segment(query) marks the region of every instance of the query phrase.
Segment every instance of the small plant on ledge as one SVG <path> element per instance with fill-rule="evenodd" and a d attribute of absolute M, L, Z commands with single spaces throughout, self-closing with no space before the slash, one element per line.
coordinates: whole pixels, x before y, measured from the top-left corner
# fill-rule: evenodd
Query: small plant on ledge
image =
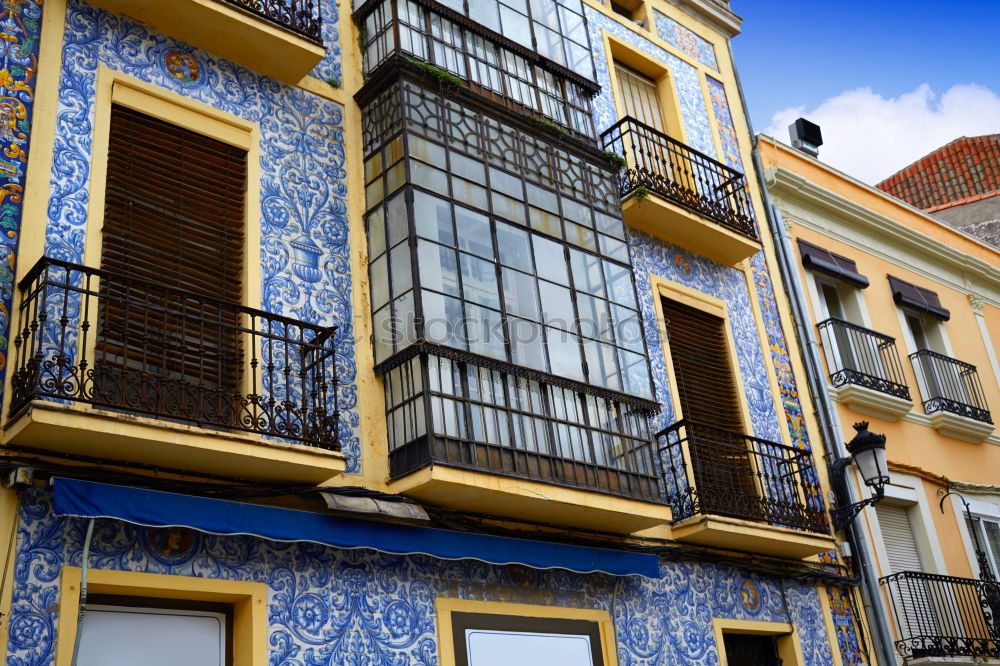
<path fill-rule="evenodd" d="M 448 72 L 428 63 L 416 61 L 413 61 L 415 66 L 426 75 L 435 80 L 442 86 L 457 88 L 465 85 L 462 79 Z"/>
<path fill-rule="evenodd" d="M 339 78 L 333 77 L 326 80 L 326 83 L 333 88 L 337 89 L 341 88 L 341 82 Z"/>
<path fill-rule="evenodd" d="M 627 168 L 627 162 L 624 157 L 613 151 L 606 151 L 602 154 L 609 165 L 619 170 Z"/>
<path fill-rule="evenodd" d="M 640 185 L 634 189 L 632 195 L 637 203 L 642 202 L 649 194 L 649 190 L 644 186 Z"/>
<path fill-rule="evenodd" d="M 555 134 L 561 137 L 566 137 L 568 133 L 565 129 L 553 122 L 543 118 L 537 117 L 533 117 L 533 121 L 541 128 L 553 134 Z"/>

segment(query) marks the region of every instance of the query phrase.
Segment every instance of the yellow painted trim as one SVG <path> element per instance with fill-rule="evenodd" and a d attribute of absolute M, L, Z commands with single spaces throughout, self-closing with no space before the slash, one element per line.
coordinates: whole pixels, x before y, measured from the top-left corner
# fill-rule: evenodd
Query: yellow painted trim
<path fill-rule="evenodd" d="M 42 20 L 37 68 L 38 72 L 34 94 L 35 102 L 24 192 L 20 236 L 18 243 L 15 285 L 41 258 L 44 252 L 56 128 L 56 116 L 59 105 L 59 85 L 62 69 L 62 47 L 64 38 L 67 0 L 46 0 Z M 5 420 L 9 412 L 13 372 L 7 371 L 6 376 L 2 412 Z M 19 323 L 16 314 L 20 306 L 20 290 L 14 288 L 11 314 L 12 330 Z M 13 365 L 13 347 L 7 349 L 7 366 Z"/>
<path fill-rule="evenodd" d="M 438 630 L 438 649 L 440 657 L 439 663 L 443 666 L 454 666 L 455 658 L 451 613 L 462 612 L 559 619 L 583 620 L 598 623 L 602 642 L 601 648 L 606 666 L 618 666 L 614 625 L 608 610 L 571 608 L 567 607 L 470 600 L 438 597 L 435 602 Z"/>
<path fill-rule="evenodd" d="M 611 34 L 607 30 L 602 30 L 602 37 L 604 44 L 604 50 L 617 117 L 624 117 L 624 106 L 614 65 L 616 60 L 653 79 L 656 84 L 658 100 L 664 115 L 663 121 L 668 135 L 684 143 L 686 134 L 680 111 L 674 73 L 663 63 Z"/>
<path fill-rule="evenodd" d="M 713 622 L 713 633 L 718 653 L 720 666 L 728 666 L 729 662 L 723 638 L 723 633 L 734 633 L 760 635 L 773 635 L 776 639 L 778 655 L 783 666 L 804 666 L 805 662 L 803 656 L 800 639 L 792 624 L 716 618 Z"/>
<path fill-rule="evenodd" d="M 225 603 L 233 605 L 233 666 L 266 666 L 268 659 L 267 634 L 267 585 L 262 583 L 222 580 L 198 577 L 93 569 L 88 569 L 88 594 L 110 594 Z M 70 666 L 78 623 L 81 568 L 68 566 L 62 568 L 55 666 Z"/>
<path fill-rule="evenodd" d="M 16 531 L 18 523 L 20 502 L 17 492 L 10 488 L 0 488 L 0 561 L 0 572 L 5 570 L 6 574 L 0 581 L 3 592 L 0 596 L 0 655 L 7 655 L 8 629 L 14 584 L 14 574 L 16 555 Z"/>

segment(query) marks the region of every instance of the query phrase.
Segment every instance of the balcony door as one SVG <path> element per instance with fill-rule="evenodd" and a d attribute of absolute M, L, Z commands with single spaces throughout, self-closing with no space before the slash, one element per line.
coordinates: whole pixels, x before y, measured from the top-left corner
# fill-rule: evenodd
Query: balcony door
<path fill-rule="evenodd" d="M 616 62 L 615 67 L 623 113 L 654 129 L 665 133 L 664 113 L 660 101 L 656 82 L 651 79 L 620 63 Z"/>
<path fill-rule="evenodd" d="M 664 297 L 662 303 L 670 353 L 682 417 L 695 423 L 688 427 L 689 449 L 695 486 L 704 512 L 756 520 L 765 520 L 746 441 L 740 399 L 730 357 L 724 318 Z"/>
<path fill-rule="evenodd" d="M 110 407 L 199 422 L 228 423 L 234 418 L 242 363 L 237 329 L 239 322 L 235 307 L 242 295 L 247 154 L 244 150 L 119 105 L 112 106 L 99 293 L 99 317 L 95 355 L 95 402 Z"/>

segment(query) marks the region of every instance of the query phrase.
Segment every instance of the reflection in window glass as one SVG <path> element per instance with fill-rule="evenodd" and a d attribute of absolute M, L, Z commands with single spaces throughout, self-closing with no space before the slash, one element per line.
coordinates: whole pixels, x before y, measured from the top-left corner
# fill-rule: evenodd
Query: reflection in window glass
<path fill-rule="evenodd" d="M 504 292 L 504 300 L 508 313 L 536 321 L 540 319 L 539 304 L 535 286 L 536 282 L 535 278 L 520 272 L 504 268 L 502 272 L 502 277 Z"/>
<path fill-rule="evenodd" d="M 466 336 L 463 327 L 463 321 L 462 304 L 459 300 L 429 291 L 422 291 L 422 302 L 424 313 L 424 336 L 429 341 L 461 349 L 466 349 Z"/>
<path fill-rule="evenodd" d="M 485 216 L 457 206 L 455 216 L 458 235 L 458 248 L 492 260 L 494 254 L 493 252 L 492 233 L 490 228 L 489 219 Z"/>
<path fill-rule="evenodd" d="M 465 299 L 496 309 L 500 309 L 500 301 L 497 288 L 495 264 L 465 253 L 461 253 L 461 268 Z"/>

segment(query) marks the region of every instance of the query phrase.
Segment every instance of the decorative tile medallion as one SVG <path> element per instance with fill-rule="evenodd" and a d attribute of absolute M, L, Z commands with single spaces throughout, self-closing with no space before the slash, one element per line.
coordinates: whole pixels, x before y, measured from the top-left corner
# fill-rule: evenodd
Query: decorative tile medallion
<path fill-rule="evenodd" d="M 717 71 L 719 68 L 714 47 L 711 43 L 684 26 L 657 10 L 653 10 L 657 33 L 660 38 L 669 43 L 701 63 Z"/>
<path fill-rule="evenodd" d="M 193 87 L 203 82 L 200 76 L 200 67 L 198 62 L 192 55 L 185 51 L 174 49 L 168 49 L 161 55 L 161 64 L 168 77 L 172 77 L 180 86 Z"/>

